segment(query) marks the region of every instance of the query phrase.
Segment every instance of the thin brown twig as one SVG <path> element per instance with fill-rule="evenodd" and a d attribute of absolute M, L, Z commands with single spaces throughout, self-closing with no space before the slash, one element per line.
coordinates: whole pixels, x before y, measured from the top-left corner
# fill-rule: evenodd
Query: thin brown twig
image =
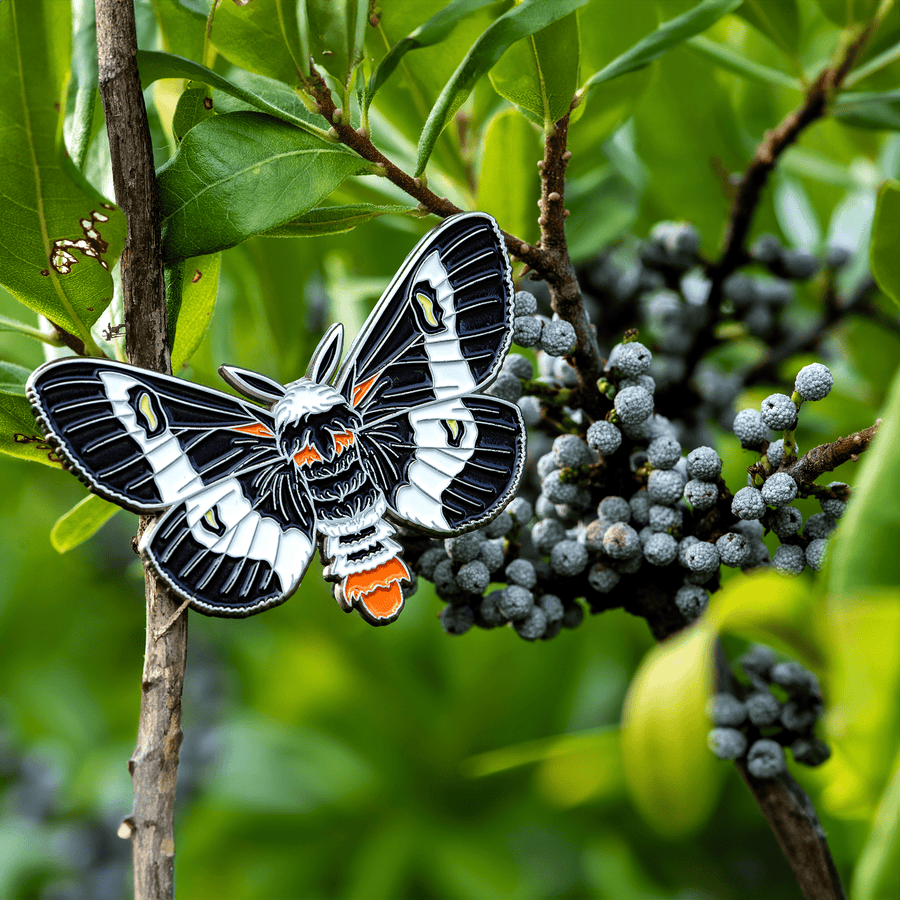
<path fill-rule="evenodd" d="M 785 471 L 800 484 L 811 484 L 823 473 L 832 471 L 842 464 L 855 459 L 861 453 L 868 449 L 880 426 L 882 420 L 878 419 L 872 426 L 836 441 L 813 448 Z"/>
<path fill-rule="evenodd" d="M 170 372 L 159 218 L 151 140 L 135 57 L 137 49 L 133 0 L 96 0 L 99 85 L 105 113 L 117 203 L 126 214 L 128 229 L 121 267 L 126 330 L 126 347 L 130 363 L 155 371 Z M 181 701 L 187 646 L 187 616 L 181 615 L 165 630 L 177 607 L 151 568 L 145 566 L 147 626 L 137 745 L 128 763 L 134 787 L 134 811 L 124 819 L 118 834 L 132 840 L 135 900 L 170 900 L 174 895 L 174 810 L 179 748 L 182 740 Z M 153 519 L 143 516 L 139 527 L 143 534 Z"/>

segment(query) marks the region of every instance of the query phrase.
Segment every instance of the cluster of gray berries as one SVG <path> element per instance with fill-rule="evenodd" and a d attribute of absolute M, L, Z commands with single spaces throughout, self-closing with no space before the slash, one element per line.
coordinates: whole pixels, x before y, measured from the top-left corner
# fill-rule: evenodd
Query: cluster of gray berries
<path fill-rule="evenodd" d="M 714 726 L 708 735 L 709 746 L 716 756 L 726 760 L 745 759 L 748 772 L 758 779 L 774 779 L 786 771 L 785 748 L 789 748 L 796 762 L 809 766 L 818 766 L 829 758 L 830 752 L 826 744 L 814 734 L 814 727 L 823 710 L 821 691 L 817 677 L 798 663 L 778 660 L 771 649 L 762 645 L 752 645 L 738 661 L 743 678 L 733 679 L 728 691 L 715 694 L 711 699 L 708 712 Z"/>

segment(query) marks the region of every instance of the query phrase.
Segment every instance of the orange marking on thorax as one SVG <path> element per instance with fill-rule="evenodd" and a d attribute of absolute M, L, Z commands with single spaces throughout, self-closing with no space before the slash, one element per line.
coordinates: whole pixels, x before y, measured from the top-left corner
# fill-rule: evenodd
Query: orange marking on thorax
<path fill-rule="evenodd" d="M 374 384 L 378 376 L 375 375 L 355 387 L 353 391 L 353 398 L 352 405 L 357 406 L 362 400 Z"/>
<path fill-rule="evenodd" d="M 254 435 L 256 436 L 274 438 L 274 435 L 271 430 L 261 423 L 253 423 L 255 424 L 240 426 L 235 426 L 233 430 Z"/>
<path fill-rule="evenodd" d="M 343 452 L 345 448 L 350 446 L 354 443 L 355 437 L 353 433 L 348 431 L 334 434 L 334 441 L 337 455 L 339 455 Z"/>
<path fill-rule="evenodd" d="M 318 451 L 313 447 L 308 445 L 293 456 L 296 464 L 300 467 L 311 464 L 313 462 L 321 462 L 322 458 Z"/>

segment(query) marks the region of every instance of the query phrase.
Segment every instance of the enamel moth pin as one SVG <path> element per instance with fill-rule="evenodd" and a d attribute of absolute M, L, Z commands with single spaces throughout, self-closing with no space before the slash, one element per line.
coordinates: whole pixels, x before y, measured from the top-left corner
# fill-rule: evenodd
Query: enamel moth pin
<path fill-rule="evenodd" d="M 498 374 L 511 342 L 513 290 L 508 258 L 496 221 L 481 212 L 451 216 L 419 242 L 383 295 L 340 366 L 344 328 L 333 324 L 317 347 L 305 376 L 285 386 L 263 375 L 233 366 L 220 366 L 221 377 L 248 400 L 118 362 L 88 358 L 66 358 L 46 363 L 32 374 L 26 389 L 40 426 L 66 466 L 96 494 L 137 513 L 163 513 L 141 539 L 140 550 L 174 592 L 204 615 L 246 617 L 281 603 L 298 588 L 318 542 L 337 603 L 348 612 L 355 608 L 373 626 L 395 621 L 403 606 L 402 588 L 411 578 L 395 536 L 395 524 L 438 536 L 452 536 L 485 525 L 506 506 L 518 487 L 525 455 L 525 428 L 517 405 L 483 394 Z"/>

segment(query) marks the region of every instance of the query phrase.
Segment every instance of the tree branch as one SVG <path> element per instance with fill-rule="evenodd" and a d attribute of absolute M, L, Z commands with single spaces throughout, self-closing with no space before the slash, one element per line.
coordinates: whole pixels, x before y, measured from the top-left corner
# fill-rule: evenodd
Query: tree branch
<path fill-rule="evenodd" d="M 823 473 L 832 471 L 840 465 L 854 459 L 868 448 L 881 423 L 880 418 L 872 426 L 849 436 L 840 438 L 832 443 L 820 445 L 812 449 L 785 471 L 800 484 L 810 484 Z"/>
<path fill-rule="evenodd" d="M 167 335 L 166 314 L 158 204 L 150 134 L 135 58 L 137 47 L 133 0 L 96 0 L 99 84 L 107 124 L 116 200 L 127 216 L 128 230 L 121 266 L 128 358 L 131 363 L 159 372 L 171 372 Z M 132 839 L 135 900 L 169 900 L 173 897 L 174 831 L 173 823 L 179 747 L 181 743 L 181 698 L 187 647 L 187 623 L 184 614 L 164 630 L 177 608 L 151 568 L 145 566 L 147 629 L 137 747 L 128 763 L 134 786 L 134 811 L 123 821 L 118 834 Z M 153 520 L 144 515 L 138 531 L 142 534 Z"/>

